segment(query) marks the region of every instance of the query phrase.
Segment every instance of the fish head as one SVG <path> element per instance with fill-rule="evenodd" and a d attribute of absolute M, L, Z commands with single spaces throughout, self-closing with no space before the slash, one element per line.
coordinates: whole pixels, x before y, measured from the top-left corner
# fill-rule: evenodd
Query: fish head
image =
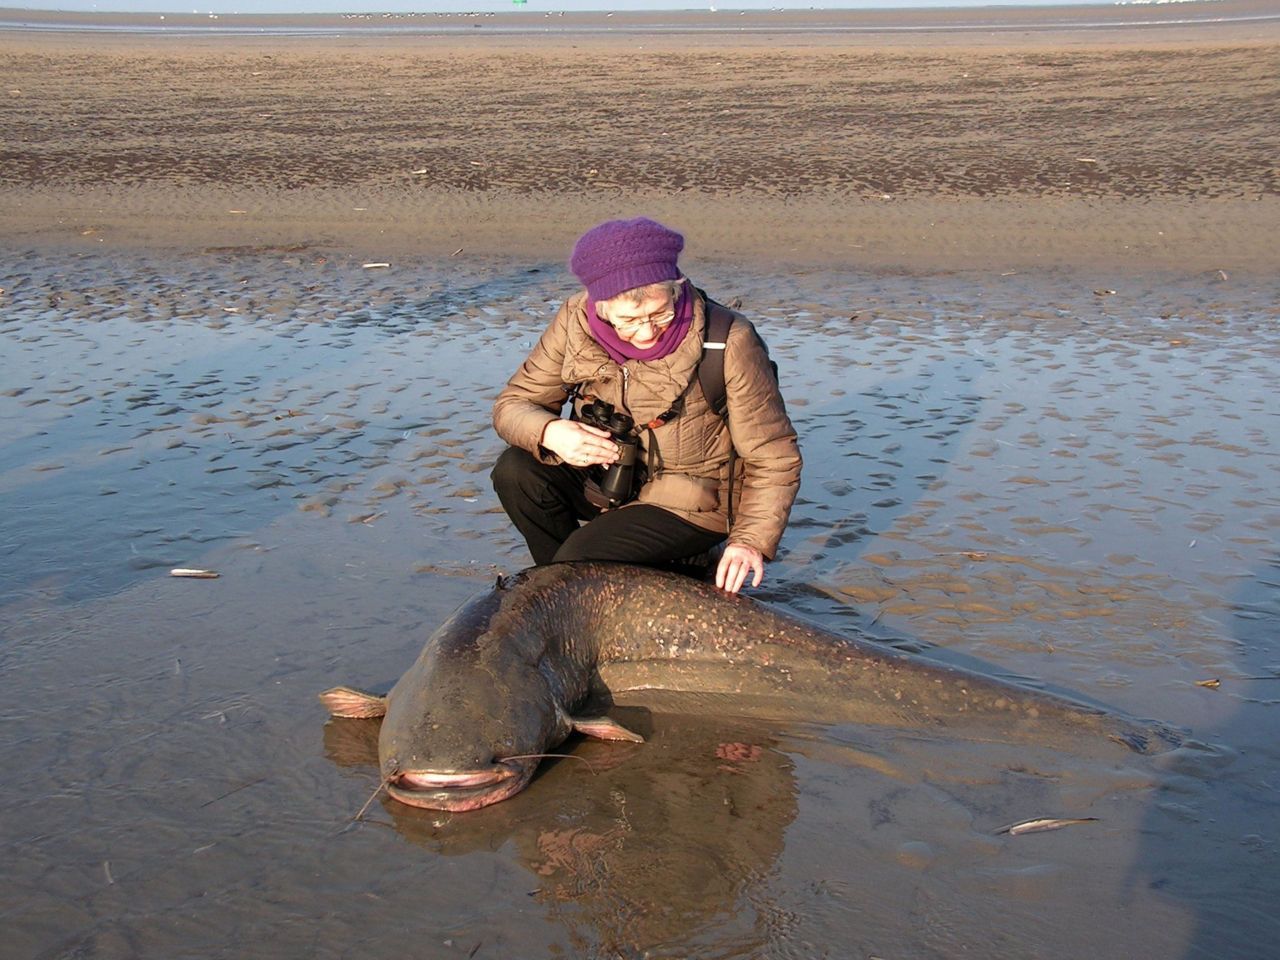
<path fill-rule="evenodd" d="M 391 690 L 379 740 L 380 767 L 389 795 L 404 804 L 431 809 L 465 812 L 509 798 L 523 789 L 532 778 L 542 754 L 566 740 L 573 723 L 544 673 L 518 655 L 484 658 L 457 656 L 439 650 L 422 658 Z"/>

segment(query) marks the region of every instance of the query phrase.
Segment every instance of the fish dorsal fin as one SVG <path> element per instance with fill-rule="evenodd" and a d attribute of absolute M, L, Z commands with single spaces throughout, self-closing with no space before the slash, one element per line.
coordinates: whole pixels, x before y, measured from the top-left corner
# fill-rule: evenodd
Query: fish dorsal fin
<path fill-rule="evenodd" d="M 575 717 L 571 718 L 573 729 L 580 734 L 599 739 L 643 743 L 643 737 L 627 729 L 606 715 L 597 717 Z"/>
<path fill-rule="evenodd" d="M 360 719 L 381 717 L 385 715 L 387 708 L 387 697 L 378 696 L 344 686 L 338 686 L 325 691 L 318 696 L 333 717 Z"/>

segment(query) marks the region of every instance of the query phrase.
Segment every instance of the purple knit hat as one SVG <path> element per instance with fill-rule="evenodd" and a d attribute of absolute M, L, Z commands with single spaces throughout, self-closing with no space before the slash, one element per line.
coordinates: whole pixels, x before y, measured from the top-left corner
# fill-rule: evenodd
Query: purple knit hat
<path fill-rule="evenodd" d="M 576 243 L 568 265 L 587 290 L 594 302 L 607 300 L 625 291 L 653 283 L 680 278 L 677 260 L 685 241 L 682 235 L 648 218 L 641 217 L 630 220 L 616 220 L 603 223 L 586 232 Z"/>

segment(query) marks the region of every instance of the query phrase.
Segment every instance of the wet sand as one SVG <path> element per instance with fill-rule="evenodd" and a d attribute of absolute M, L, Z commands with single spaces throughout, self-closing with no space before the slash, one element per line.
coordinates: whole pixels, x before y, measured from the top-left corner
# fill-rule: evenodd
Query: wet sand
<path fill-rule="evenodd" d="M 1280 932 L 1272 907 L 1280 896 L 1280 688 L 1279 308 L 1272 245 L 1259 239 L 1268 213 L 1274 46 L 1233 35 L 1219 45 L 1198 27 L 1195 42 L 1021 39 L 1011 47 L 787 41 L 781 53 L 741 40 L 756 69 L 692 100 L 702 117 L 757 107 L 778 176 L 712 151 L 674 198 L 648 142 L 605 103 L 583 105 L 629 141 L 627 174 L 656 177 L 644 190 L 573 190 L 571 150 L 603 149 L 589 137 L 543 152 L 544 191 L 511 141 L 484 141 L 459 114 L 435 120 L 428 134 L 503 159 L 492 171 L 434 154 L 445 185 L 408 185 L 367 158 L 402 141 L 401 166 L 431 144 L 379 105 L 405 80 L 424 107 L 445 82 L 527 137 L 568 129 L 543 98 L 509 109 L 511 67 L 582 61 L 518 36 L 483 43 L 446 38 L 228 41 L 2 35 L 0 72 L 42 95 L 4 108 L 0 294 L 0 908 L 7 957 L 134 957 L 283 957 L 457 957 L 1270 957 Z M 595 216 L 656 209 L 690 234 L 685 270 L 751 315 L 770 344 L 807 459 L 803 487 L 783 549 L 758 597 L 837 629 L 1188 728 L 1188 744 L 1149 761 L 1086 743 L 1069 752 L 950 742 L 935 733 L 748 718 L 750 704 L 654 696 L 626 709 L 646 745 L 571 744 L 521 796 L 485 811 L 449 818 L 376 800 L 360 823 L 350 821 L 377 787 L 371 724 L 326 721 L 315 693 L 337 683 L 387 687 L 454 606 L 528 558 L 487 485 L 500 445 L 487 421 L 490 401 L 570 289 L 563 263 L 566 240 Z M 805 115 L 831 138 L 855 103 L 829 75 L 787 72 L 791 64 L 828 67 L 847 56 L 891 87 L 890 137 L 865 137 L 880 177 L 919 157 L 905 200 L 863 197 L 839 169 L 786 194 L 788 148 L 820 164 L 821 135 L 796 127 L 789 148 L 763 90 L 822 90 Z M 939 160 L 981 147 L 954 135 L 964 111 L 986 111 L 988 130 L 1026 130 L 1027 145 L 1085 157 L 1071 137 L 1131 151 L 1083 195 L 999 165 L 990 196 Z M 962 62 L 1034 73 L 1019 123 L 990 97 L 942 96 L 939 77 Z M 879 213 L 947 204 L 976 244 L 942 248 Z M 1079 81 L 1160 61 L 1192 72 L 1145 70 L 1160 109 Z M 849 209 L 877 211 L 856 261 L 835 256 Z M 1010 838 L 997 828 L 1040 815 L 1099 818 L 1058 832 Z M 1196 134 L 1199 169 L 1154 161 Z M 1172 238 L 1135 247 L 1144 215 Z M 176 565 L 218 570 L 218 580 L 170 579 Z M 274 109 L 291 119 L 274 132 L 253 117 Z M 283 72 L 250 98 L 254 69 Z M 385 78 L 361 101 L 356 76 Z M 126 115 L 136 141 L 107 137 Z M 1234 97 L 1226 123 L 1212 97 Z"/>
<path fill-rule="evenodd" d="M 379 270 L 305 251 L 146 256 L 130 252 L 9 260 L 0 423 L 3 599 L 0 894 L 13 956 L 239 956 L 270 937 L 276 956 L 401 956 L 408 937 L 428 956 L 752 956 L 955 955 L 1266 957 L 1276 936 L 1277 821 L 1274 791 L 1280 588 L 1275 557 L 1278 319 L 1271 285 L 1235 279 L 1108 277 L 1115 293 L 1091 289 L 1075 274 L 999 277 L 810 270 L 800 277 L 690 256 L 693 275 L 755 316 L 774 351 L 807 458 L 801 500 L 761 598 L 830 626 L 1191 729 L 1189 745 L 1149 762 L 1082 744 L 1070 753 L 949 742 L 935 733 L 733 719 L 747 704 L 639 698 L 643 747 L 578 743 L 518 798 L 477 814 L 439 817 L 378 801 L 365 824 L 348 823 L 377 787 L 369 724 L 325 721 L 315 693 L 339 682 L 385 688 L 457 603 L 528 559 L 488 488 L 486 472 L 500 448 L 486 415 L 498 378 L 528 350 L 565 291 L 557 263 L 420 261 Z M 1044 815 L 1100 818 L 1059 834 L 996 837 L 1000 825 Z M 174 565 L 218 570 L 218 580 L 172 580 Z"/>
<path fill-rule="evenodd" d="M 419 31 L 387 32 L 321 19 L 341 35 L 153 34 L 0 30 L 0 216 L 11 243 L 182 248 L 303 244 L 335 247 L 369 259 L 458 251 L 558 259 L 582 228 L 601 219 L 642 210 L 678 223 L 706 255 L 796 264 L 1006 269 L 1067 264 L 1274 272 L 1280 123 L 1279 18 L 1261 1 L 1010 11 L 751 15 L 754 30 L 705 29 L 709 14 L 577 18 L 578 29 L 528 30 L 525 18 L 431 18 Z"/>

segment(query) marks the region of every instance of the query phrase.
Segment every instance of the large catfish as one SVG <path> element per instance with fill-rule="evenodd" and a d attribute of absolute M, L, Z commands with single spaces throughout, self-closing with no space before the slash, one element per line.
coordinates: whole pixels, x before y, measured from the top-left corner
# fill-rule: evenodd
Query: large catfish
<path fill-rule="evenodd" d="M 792 716 L 930 730 L 937 737 L 1065 744 L 1084 738 L 1115 741 L 1142 753 L 1173 737 L 1167 730 L 1061 697 L 995 679 L 865 640 L 838 635 L 749 599 L 682 576 L 629 565 L 590 562 L 535 567 L 505 579 L 460 607 L 427 641 L 421 655 L 384 698 L 341 686 L 320 695 L 333 717 L 382 718 L 378 755 L 384 782 L 392 798 L 413 806 L 456 811 L 475 809 L 511 797 L 527 785 L 542 757 L 575 731 L 607 739 L 641 740 L 606 716 L 581 716 L 580 710 L 610 690 L 656 688 L 740 695 L 771 704 Z"/>

